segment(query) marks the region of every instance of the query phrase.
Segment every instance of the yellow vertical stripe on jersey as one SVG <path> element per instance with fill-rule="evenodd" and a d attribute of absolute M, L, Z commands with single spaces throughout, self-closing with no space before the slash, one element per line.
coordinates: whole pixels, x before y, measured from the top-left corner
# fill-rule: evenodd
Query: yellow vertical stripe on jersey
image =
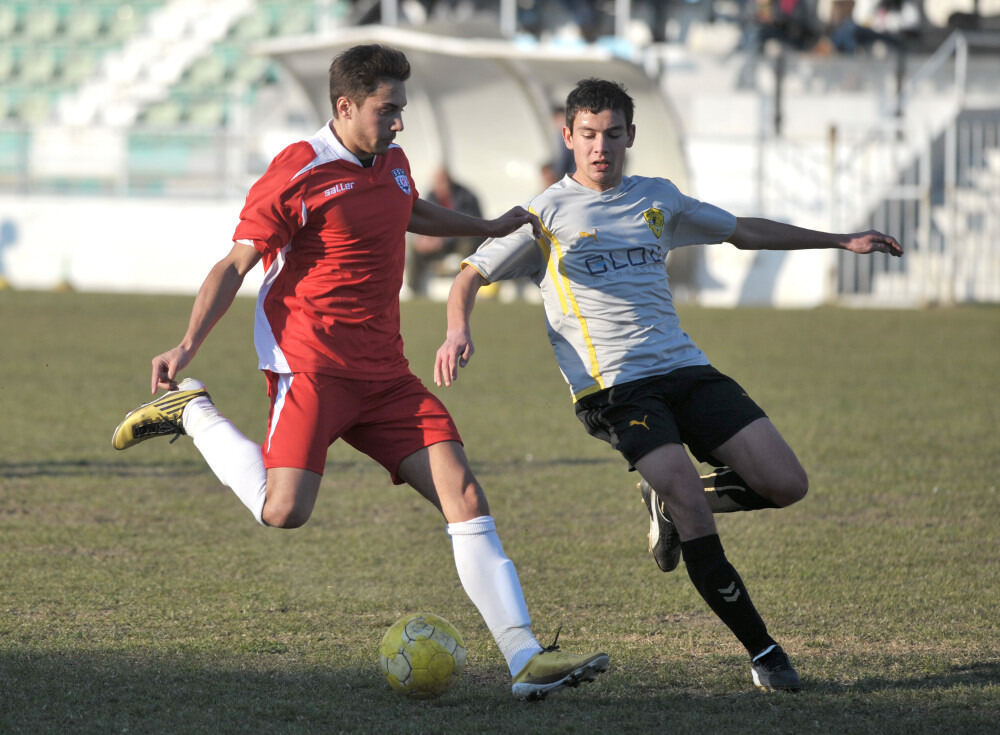
<path fill-rule="evenodd" d="M 552 256 L 551 251 L 550 242 L 555 242 L 554 235 L 542 224 L 543 237 L 536 238 L 536 242 L 541 250 L 546 263 L 548 272 L 554 284 L 559 300 L 562 311 L 565 315 L 569 313 L 569 307 L 567 302 L 567 298 L 557 273 L 557 266 Z M 538 215 L 532 210 L 528 210 L 532 213 Z"/>
<path fill-rule="evenodd" d="M 597 357 L 596 350 L 590 337 L 588 325 L 580 310 L 572 291 L 571 283 L 562 266 L 562 248 L 555 234 L 542 223 L 541 225 L 544 237 L 536 240 L 546 259 L 548 272 L 556 288 L 564 314 L 568 314 L 571 308 L 580 326 L 582 335 L 587 348 L 590 364 L 590 373 L 601 390 L 605 387 Z M 552 256 L 551 248 L 555 248 L 555 257 Z M 533 208 L 528 210 L 537 216 Z M 548 244 L 542 240 L 548 239 Z"/>

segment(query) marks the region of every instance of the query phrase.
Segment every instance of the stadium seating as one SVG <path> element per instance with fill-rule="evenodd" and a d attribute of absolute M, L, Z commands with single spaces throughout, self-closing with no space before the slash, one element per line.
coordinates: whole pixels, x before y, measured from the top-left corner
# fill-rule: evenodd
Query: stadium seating
<path fill-rule="evenodd" d="M 33 133 L 39 126 L 60 122 L 64 109 L 77 92 L 101 79 L 112 53 L 150 41 L 154 19 L 170 12 L 170 0 L 0 0 L 0 185 L 12 184 L 25 174 Z M 274 36 L 310 33 L 316 29 L 314 0 L 260 0 L 248 4 L 246 11 L 185 65 L 175 79 L 167 77 L 163 91 L 151 95 L 138 84 L 128 135 L 127 158 L 131 182 L 152 193 L 163 188 L 156 175 L 170 176 L 193 166 L 206 155 L 205 136 L 224 128 L 231 120 L 234 106 L 251 104 L 260 90 L 278 80 L 278 68 L 269 60 L 252 54 L 252 43 Z M 182 31 L 185 42 L 191 37 L 207 37 L 186 26 Z"/>
<path fill-rule="evenodd" d="M 0 121 L 32 125 L 50 121 L 58 98 L 94 76 L 98 71 L 101 57 L 110 49 L 120 45 L 135 33 L 147 15 L 162 4 L 162 0 L 136 0 L 132 2 L 114 2 L 110 0 L 0 0 Z"/>
<path fill-rule="evenodd" d="M 181 124 L 199 128 L 223 126 L 229 118 L 228 110 L 234 104 L 247 104 L 253 101 L 259 88 L 277 81 L 278 71 L 273 62 L 252 54 L 251 47 L 254 42 L 274 36 L 310 33 L 316 29 L 314 0 L 261 0 L 246 14 L 236 20 L 225 35 L 191 63 L 177 82 L 170 87 L 167 101 L 152 105 L 140 113 L 138 121 L 141 125 Z"/>

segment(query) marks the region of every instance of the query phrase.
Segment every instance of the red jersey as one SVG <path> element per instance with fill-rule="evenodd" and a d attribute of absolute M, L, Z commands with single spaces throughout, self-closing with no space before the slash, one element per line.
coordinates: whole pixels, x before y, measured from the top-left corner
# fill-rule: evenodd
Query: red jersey
<path fill-rule="evenodd" d="M 328 125 L 307 140 L 294 143 L 277 155 L 261 178 L 250 189 L 233 240 L 251 241 L 261 254 L 266 273 L 258 297 L 255 321 L 255 340 L 260 368 L 280 373 L 309 372 L 369 379 L 391 379 L 409 372 L 400 332 L 399 299 L 405 260 L 405 232 L 418 194 L 403 150 L 395 144 L 366 168 L 341 144 Z"/>

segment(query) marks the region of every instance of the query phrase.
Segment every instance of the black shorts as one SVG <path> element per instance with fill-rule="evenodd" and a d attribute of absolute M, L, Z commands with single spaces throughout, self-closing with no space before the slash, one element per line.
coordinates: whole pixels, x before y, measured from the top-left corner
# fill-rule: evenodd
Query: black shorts
<path fill-rule="evenodd" d="M 592 436 L 608 442 L 626 458 L 632 469 L 641 457 L 660 446 L 671 443 L 686 444 L 699 461 L 720 465 L 711 453 L 745 426 L 767 415 L 735 381 L 710 366 L 695 366 L 679 369 L 665 375 L 642 379 L 614 386 L 578 400 L 575 408 L 577 416 Z"/>

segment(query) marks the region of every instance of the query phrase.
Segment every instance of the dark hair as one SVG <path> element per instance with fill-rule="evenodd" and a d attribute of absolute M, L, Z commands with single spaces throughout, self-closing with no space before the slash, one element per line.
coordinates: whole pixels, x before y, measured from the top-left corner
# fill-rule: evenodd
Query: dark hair
<path fill-rule="evenodd" d="M 624 114 L 626 125 L 631 126 L 633 120 L 634 102 L 622 84 L 615 82 L 594 78 L 588 78 L 578 82 L 576 86 L 569 94 L 566 101 L 566 125 L 572 131 L 575 118 L 578 112 L 585 111 L 596 113 L 606 110 L 621 110 Z"/>
<path fill-rule="evenodd" d="M 410 76 L 410 64 L 402 51 L 376 44 L 354 46 L 333 59 L 329 69 L 329 86 L 330 98 L 334 116 L 336 116 L 336 100 L 345 96 L 357 105 L 361 105 L 365 99 L 373 94 L 382 80 L 386 78 L 405 82 Z"/>

